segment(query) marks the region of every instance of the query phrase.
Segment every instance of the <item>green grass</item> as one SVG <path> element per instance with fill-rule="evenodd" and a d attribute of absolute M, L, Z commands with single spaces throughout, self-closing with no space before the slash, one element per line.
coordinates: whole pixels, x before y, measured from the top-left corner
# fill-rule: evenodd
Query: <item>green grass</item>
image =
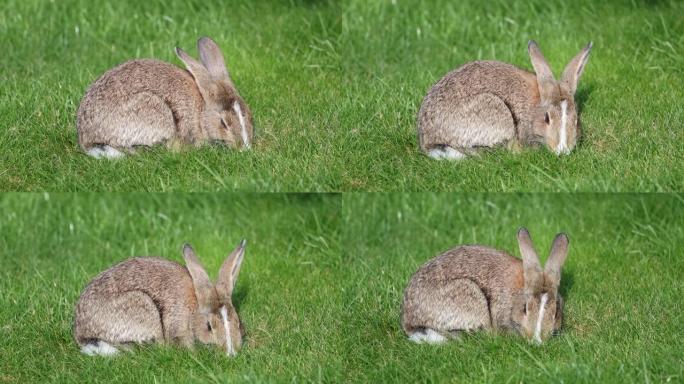
<path fill-rule="evenodd" d="M 347 191 L 352 190 L 471 191 L 682 191 L 684 176 L 684 108 L 684 38 L 683 3 L 675 1 L 591 2 L 534 1 L 512 3 L 500 0 L 482 5 L 478 2 L 349 0 L 339 1 L 267 1 L 231 3 L 216 1 L 173 3 L 158 1 L 137 2 L 6 0 L 0 18 L 0 43 L 6 49 L 0 60 L 0 186 L 1 190 L 64 191 Z M 194 41 L 201 35 L 212 35 L 223 49 L 232 75 L 255 115 L 256 141 L 253 152 L 238 152 L 215 147 L 172 153 L 157 149 L 117 162 L 96 161 L 85 156 L 76 145 L 75 112 L 86 87 L 108 68 L 133 57 L 154 57 L 179 64 L 171 49 L 177 44 L 194 54 Z M 542 149 L 513 154 L 498 150 L 458 164 L 433 161 L 418 153 L 414 119 L 425 91 L 449 70 L 474 59 L 495 59 L 530 68 L 525 47 L 529 38 L 537 39 L 556 73 L 590 39 L 596 44 L 576 95 L 582 112 L 584 137 L 573 155 L 559 158 Z"/>
<path fill-rule="evenodd" d="M 438 194 L 255 195 L 234 194 L 9 194 L 0 195 L 0 253 L 3 267 L 0 274 L 0 382 L 122 382 L 565 382 L 681 382 L 684 378 L 681 306 L 684 232 L 684 200 L 678 195 Z M 160 255 L 180 262 L 180 244 L 190 242 L 213 277 L 227 253 L 244 236 L 250 242 L 236 290 L 236 306 L 247 331 L 246 346 L 234 360 L 215 348 L 199 348 L 194 352 L 172 347 L 148 346 L 111 360 L 81 355 L 71 333 L 73 307 L 81 290 L 93 276 L 118 261 L 134 255 Z M 399 328 L 399 310 L 404 287 L 413 272 L 428 259 L 457 244 L 482 243 L 517 253 L 515 230 L 527 225 L 543 260 L 555 233 L 565 230 L 572 242 L 562 277 L 561 292 L 566 300 L 564 329 L 539 348 L 514 335 L 476 334 L 441 347 L 411 344 Z"/>
<path fill-rule="evenodd" d="M 0 59 L 2 69 L 0 103 L 0 188 L 5 190 L 110 191 L 213 191 L 217 190 L 302 191 L 336 190 L 342 186 L 329 155 L 334 142 L 330 137 L 339 127 L 335 122 L 335 100 L 339 99 L 339 72 L 329 40 L 335 26 L 330 20 L 336 7 L 313 1 L 227 2 L 217 1 L 170 2 L 162 1 L 136 1 L 118 2 L 71 0 L 57 2 L 11 0 L 4 2 L 0 23 L 0 42 L 9 53 Z M 234 81 L 255 115 L 256 143 L 252 152 L 231 151 L 219 146 L 173 153 L 159 149 L 120 161 L 110 162 L 96 161 L 84 155 L 77 144 L 75 116 L 81 98 L 88 85 L 109 68 L 129 59 L 139 57 L 153 57 L 180 65 L 172 49 L 179 45 L 196 57 L 196 39 L 204 35 L 212 36 L 222 49 Z"/>
<path fill-rule="evenodd" d="M 348 100 L 341 125 L 350 128 L 341 148 L 349 148 L 344 154 L 348 164 L 357 164 L 345 173 L 344 184 L 359 189 L 379 190 L 539 191 L 653 191 L 682 190 L 684 149 L 683 142 L 684 109 L 682 105 L 684 80 L 684 22 L 680 16 L 684 11 L 683 2 L 610 2 L 576 1 L 571 4 L 560 1 L 511 2 L 507 1 L 479 2 L 431 1 L 429 6 L 422 6 L 420 1 L 375 1 L 351 0 L 343 22 L 341 42 L 344 55 L 343 78 Z M 416 152 L 415 116 L 428 89 L 448 71 L 475 59 L 495 59 L 531 69 L 526 48 L 528 39 L 536 39 L 557 75 L 571 58 L 590 40 L 595 44 L 576 95 L 583 123 L 584 137 L 571 156 L 558 158 L 549 151 L 526 151 L 520 155 L 501 150 L 461 163 L 437 163 Z"/>
<path fill-rule="evenodd" d="M 684 202 L 679 195 L 614 195 L 410 194 L 376 195 L 344 195 L 342 220 L 345 268 L 351 269 L 352 283 L 344 292 L 345 311 L 350 314 L 343 323 L 347 334 L 349 382 L 518 382 L 595 383 L 684 382 L 684 343 L 681 337 L 684 321 L 680 306 L 684 290 L 681 282 L 684 260 L 681 256 L 681 246 L 684 242 Z M 528 226 L 542 260 L 546 259 L 554 235 L 563 230 L 570 238 L 569 255 L 563 270 L 560 291 L 565 297 L 565 321 L 561 334 L 538 347 L 512 335 L 473 334 L 460 341 L 441 346 L 418 345 L 408 342 L 399 326 L 399 310 L 404 289 L 411 275 L 427 260 L 456 245 L 477 243 L 495 246 L 517 256 L 516 229 L 521 226 Z"/>
<path fill-rule="evenodd" d="M 3 266 L 0 279 L 0 383 L 57 382 L 214 382 L 319 381 L 321 377 L 333 382 L 344 378 L 343 358 L 337 353 L 344 337 L 338 332 L 342 309 L 341 296 L 339 226 L 340 199 L 338 195 L 276 195 L 250 196 L 230 194 L 163 194 L 67 194 L 6 194 L 0 197 L 0 253 Z M 100 271 L 132 255 L 159 255 L 181 262 L 181 244 L 186 241 L 191 243 L 211 276 L 215 276 L 222 261 L 243 236 L 249 240 L 235 295 L 238 312 L 247 330 L 246 345 L 236 358 L 230 359 L 218 349 L 198 348 L 194 353 L 179 348 L 152 346 L 113 359 L 95 358 L 80 354 L 71 332 L 74 305 L 85 284 Z"/>

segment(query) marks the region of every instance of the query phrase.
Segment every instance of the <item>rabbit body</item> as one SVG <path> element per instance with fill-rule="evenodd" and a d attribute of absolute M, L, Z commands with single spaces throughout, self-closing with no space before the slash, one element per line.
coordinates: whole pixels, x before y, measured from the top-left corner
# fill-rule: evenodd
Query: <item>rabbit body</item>
<path fill-rule="evenodd" d="M 158 60 L 146 59 L 128 61 L 106 72 L 89 87 L 80 104 L 77 114 L 77 127 L 79 144 L 85 152 L 94 157 L 116 158 L 134 152 L 139 148 L 162 144 L 172 148 L 188 145 L 198 146 L 212 142 L 220 142 L 228 146 L 250 148 L 253 134 L 252 116 L 251 111 L 239 94 L 228 74 L 221 51 L 214 41 L 206 37 L 200 39 L 197 44 L 201 60 L 195 60 L 184 51 L 176 47 L 176 55 L 185 63 L 187 70 Z"/>
<path fill-rule="evenodd" d="M 105 143 L 114 148 L 133 148 L 137 146 L 153 146 L 159 144 L 174 145 L 174 140 L 187 144 L 198 143 L 207 138 L 200 125 L 200 113 L 203 101 L 192 76 L 189 72 L 173 65 L 158 60 L 145 59 L 126 62 L 108 71 L 95 82 L 87 91 L 79 108 L 78 119 L 79 142 L 84 149 L 89 150 L 97 144 Z"/>
<path fill-rule="evenodd" d="M 424 151 L 441 150 L 446 146 L 463 151 L 464 155 L 483 147 L 491 147 L 508 144 L 514 140 L 523 143 L 531 143 L 532 111 L 539 102 L 539 96 L 535 75 L 509 64 L 493 61 L 477 61 L 465 65 L 443 77 L 427 94 L 421 106 L 418 119 L 420 146 Z"/>
<path fill-rule="evenodd" d="M 414 274 L 405 292 L 402 325 L 408 334 L 418 337 L 428 329 L 437 330 L 441 333 L 462 331 L 500 329 L 512 329 L 516 327 L 511 319 L 511 311 L 514 304 L 522 299 L 523 281 L 521 260 L 499 250 L 482 246 L 462 246 L 447 252 L 429 261 Z"/>
<path fill-rule="evenodd" d="M 98 275 L 84 290 L 76 308 L 75 339 L 82 347 L 96 340 L 101 340 L 118 344 L 154 342 L 176 342 L 190 346 L 194 341 L 194 334 L 190 322 L 192 311 L 196 311 L 198 307 L 191 276 L 186 268 L 177 263 L 157 257 L 131 258 Z"/>
<path fill-rule="evenodd" d="M 567 254 L 567 237 L 562 233 L 556 237 L 546 268 L 543 272 L 527 232 L 524 228 L 518 234 L 523 260 L 514 257 L 503 251 L 480 245 L 467 245 L 452 249 L 428 261 L 412 276 L 404 294 L 401 321 L 402 328 L 412 341 L 419 342 L 437 343 L 458 336 L 459 332 L 481 330 L 503 330 L 516 332 L 539 343 L 561 327 L 563 298 L 557 293 L 560 280 L 560 268 Z"/>
<path fill-rule="evenodd" d="M 93 279 L 83 291 L 75 307 L 74 338 L 83 353 L 90 355 L 110 355 L 118 353 L 118 348 L 143 343 L 166 343 L 192 347 L 195 341 L 222 346 L 230 356 L 240 348 L 244 330 L 231 301 L 232 292 L 242 260 L 245 245 L 244 240 L 223 263 L 216 285 L 212 284 L 191 247 L 186 244 L 184 251 L 186 266 L 159 257 L 138 257 L 123 261 L 106 270 Z"/>
<path fill-rule="evenodd" d="M 505 146 L 512 148 L 545 145 L 558 154 L 567 154 L 574 148 L 580 133 L 574 99 L 576 88 L 591 49 L 591 42 L 566 66 L 560 81 L 555 80 L 549 66 L 535 42 L 529 41 L 528 50 L 535 72 L 533 73 L 505 63 L 494 61 L 477 61 L 466 64 L 446 75 L 429 90 L 423 101 L 417 117 L 417 128 L 420 149 L 434 159 L 460 159 L 486 148 Z"/>

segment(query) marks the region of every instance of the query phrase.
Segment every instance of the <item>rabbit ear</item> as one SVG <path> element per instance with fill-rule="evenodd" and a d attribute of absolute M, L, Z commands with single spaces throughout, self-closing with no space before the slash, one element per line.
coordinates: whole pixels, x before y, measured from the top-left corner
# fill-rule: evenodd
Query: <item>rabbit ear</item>
<path fill-rule="evenodd" d="M 243 239 L 235 250 L 234 249 L 224 262 L 220 269 L 216 285 L 216 289 L 221 299 L 226 300 L 231 297 L 234 286 L 238 276 L 244 255 L 246 240 Z"/>
<path fill-rule="evenodd" d="M 207 273 L 196 256 L 194 251 L 189 244 L 185 244 L 183 248 L 183 256 L 188 270 L 191 276 L 199 306 L 203 312 L 208 313 L 215 305 L 215 290 L 211 282 Z"/>
<path fill-rule="evenodd" d="M 217 99 L 217 88 L 215 82 L 207 68 L 201 63 L 190 56 L 183 50 L 177 47 L 175 49 L 177 57 L 185 64 L 187 69 L 192 75 L 206 104 L 210 103 Z"/>
<path fill-rule="evenodd" d="M 588 60 L 593 44 L 592 42 L 589 42 L 570 62 L 565 68 L 561 77 L 561 81 L 567 85 L 573 95 L 576 91 L 579 79 Z"/>
<path fill-rule="evenodd" d="M 546 276 L 556 288 L 559 286 L 561 274 L 561 268 L 566 258 L 568 251 L 569 239 L 564 233 L 560 233 L 555 238 L 551 250 L 550 255 L 546 263 L 544 271 Z"/>
<path fill-rule="evenodd" d="M 517 235 L 519 246 L 523 261 L 523 272 L 525 288 L 528 289 L 534 289 L 541 281 L 541 268 L 539 260 L 531 239 L 529 233 L 526 228 L 520 228 Z"/>
<path fill-rule="evenodd" d="M 203 37 L 198 40 L 197 45 L 201 62 L 208 71 L 212 77 L 219 79 L 229 79 L 229 74 L 225 64 L 224 59 L 219 47 L 210 37 Z"/>
<path fill-rule="evenodd" d="M 540 95 L 543 100 L 552 98 L 555 87 L 555 80 L 551 69 L 548 63 L 544 57 L 538 45 L 533 39 L 528 42 L 528 52 L 534 69 L 536 74 Z"/>

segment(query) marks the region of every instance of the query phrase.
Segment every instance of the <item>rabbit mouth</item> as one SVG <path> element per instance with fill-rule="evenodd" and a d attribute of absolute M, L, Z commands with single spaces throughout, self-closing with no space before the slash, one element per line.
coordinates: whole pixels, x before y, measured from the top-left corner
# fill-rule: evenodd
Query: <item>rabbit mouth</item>
<path fill-rule="evenodd" d="M 569 147 L 561 148 L 560 147 L 556 149 L 555 152 L 558 156 L 565 155 L 571 154 L 570 153 L 571 151 Z"/>

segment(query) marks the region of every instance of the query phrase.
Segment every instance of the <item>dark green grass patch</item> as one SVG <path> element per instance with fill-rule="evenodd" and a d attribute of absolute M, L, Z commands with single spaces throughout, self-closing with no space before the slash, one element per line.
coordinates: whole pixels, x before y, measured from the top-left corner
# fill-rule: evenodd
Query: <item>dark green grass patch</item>
<path fill-rule="evenodd" d="M 186 382 L 338 381 L 344 377 L 343 358 L 338 352 L 342 342 L 339 315 L 342 310 L 340 291 L 341 278 L 338 224 L 340 198 L 335 195 L 285 196 L 281 195 L 249 196 L 232 194 L 198 195 L 151 194 L 101 195 L 74 194 L 70 195 L 7 194 L 0 198 L 0 256 L 3 266 L 0 277 L 0 383 L 42 382 Z M 148 346 L 115 358 L 90 357 L 81 354 L 72 337 L 73 307 L 82 289 L 92 277 L 117 262 L 134 255 L 159 255 L 182 263 L 180 250 L 183 242 L 191 243 L 210 275 L 215 277 L 221 262 L 243 236 L 249 241 L 235 294 L 235 304 L 247 331 L 244 348 L 236 358 L 228 358 L 218 349 L 200 347 L 194 352 L 172 347 Z"/>
<path fill-rule="evenodd" d="M 408 194 L 374 195 L 344 195 L 342 223 L 345 267 L 351 270 L 351 283 L 344 293 L 347 317 L 343 324 L 347 344 L 350 378 L 356 382 L 564 382 L 568 383 L 627 382 L 681 382 L 684 378 L 684 344 L 679 336 L 683 330 L 684 318 L 680 310 L 683 287 L 681 280 L 684 267 L 680 245 L 684 243 L 684 202 L 680 196 L 646 195 L 594 195 Z M 542 261 L 546 259 L 555 234 L 564 230 L 570 237 L 570 251 L 563 270 L 560 291 L 565 299 L 565 321 L 561 334 L 538 347 L 517 336 L 479 333 L 464 337 L 461 341 L 439 346 L 419 345 L 409 342 L 400 327 L 400 307 L 404 289 L 412 274 L 427 260 L 458 244 L 483 244 L 506 250 L 519 257 L 515 234 L 520 225 L 529 229 Z"/>

